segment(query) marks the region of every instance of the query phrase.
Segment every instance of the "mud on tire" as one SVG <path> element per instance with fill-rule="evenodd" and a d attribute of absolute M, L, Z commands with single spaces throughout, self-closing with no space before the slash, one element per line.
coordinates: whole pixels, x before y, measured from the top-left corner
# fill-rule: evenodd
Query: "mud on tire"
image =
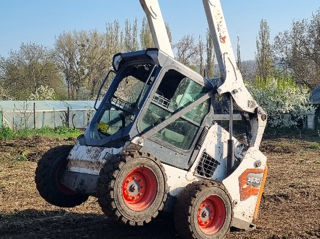
<path fill-rule="evenodd" d="M 224 238 L 229 231 L 233 214 L 231 200 L 229 195 L 223 185 L 217 182 L 211 181 L 201 181 L 197 182 L 194 182 L 188 185 L 179 195 L 176 204 L 174 214 L 175 227 L 181 238 L 188 239 L 203 239 Z"/>
<path fill-rule="evenodd" d="M 141 226 L 155 218 L 163 208 L 167 197 L 168 189 L 165 171 L 160 161 L 151 155 L 140 151 L 127 151 L 115 156 L 101 169 L 97 190 L 98 201 L 104 213 L 110 217 L 132 226 Z"/>
<path fill-rule="evenodd" d="M 81 194 L 73 191 L 66 187 L 60 183 L 60 178 L 67 164 L 67 158 L 69 153 L 73 146 L 65 145 L 61 146 L 58 146 L 49 150 L 49 151 L 45 153 L 39 162 L 35 174 L 35 179 L 36 187 L 42 197 L 48 202 L 56 206 L 63 207 L 73 207 L 81 204 L 88 199 L 88 195 Z"/>

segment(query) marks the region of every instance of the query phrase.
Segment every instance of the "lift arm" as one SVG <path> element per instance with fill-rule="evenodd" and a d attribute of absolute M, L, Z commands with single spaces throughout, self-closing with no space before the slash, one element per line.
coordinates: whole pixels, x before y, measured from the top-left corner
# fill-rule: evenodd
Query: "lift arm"
<path fill-rule="evenodd" d="M 266 114 L 262 108 L 257 103 L 249 92 L 244 84 L 241 73 L 237 66 L 234 55 L 231 42 L 228 31 L 220 1 L 221 0 L 203 0 L 203 3 L 206 14 L 209 27 L 213 40 L 218 63 L 219 65 L 221 77 L 223 83 L 218 88 L 218 93 L 221 94 L 229 93 L 232 97 L 238 109 L 242 112 L 250 113 L 251 117 L 250 121 L 251 127 L 251 146 L 259 147 L 266 124 Z"/>
<path fill-rule="evenodd" d="M 166 53 L 168 55 L 174 58 L 174 56 L 171 45 L 168 35 L 165 23 L 164 22 L 158 0 L 140 0 L 140 2 L 144 10 L 147 17 L 155 47 Z"/>

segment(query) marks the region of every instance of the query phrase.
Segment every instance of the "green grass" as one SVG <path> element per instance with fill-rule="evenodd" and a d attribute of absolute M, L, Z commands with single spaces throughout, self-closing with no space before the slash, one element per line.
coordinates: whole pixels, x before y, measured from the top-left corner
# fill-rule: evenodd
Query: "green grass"
<path fill-rule="evenodd" d="M 27 161 L 28 160 L 27 157 L 29 152 L 27 151 L 23 151 L 19 156 L 15 158 L 15 161 Z"/>
<path fill-rule="evenodd" d="M 316 142 L 313 142 L 309 143 L 309 148 L 311 149 L 318 150 L 320 148 L 320 144 Z"/>
<path fill-rule="evenodd" d="M 305 129 L 299 130 L 301 129 L 293 129 L 279 128 L 281 129 L 275 128 L 266 128 L 266 130 L 264 134 L 264 138 L 267 139 L 272 139 L 281 137 L 285 138 L 296 139 L 301 139 L 312 142 L 316 142 L 320 143 L 320 132 L 316 130 Z"/>
<path fill-rule="evenodd" d="M 27 129 L 15 131 L 11 129 L 6 127 L 0 129 L 0 140 L 12 139 L 19 138 L 23 138 L 35 136 L 43 136 L 65 138 L 76 138 L 82 133 L 80 130 L 66 127 L 65 126 L 61 126 L 54 129 L 47 127 L 46 127 L 39 129 Z"/>

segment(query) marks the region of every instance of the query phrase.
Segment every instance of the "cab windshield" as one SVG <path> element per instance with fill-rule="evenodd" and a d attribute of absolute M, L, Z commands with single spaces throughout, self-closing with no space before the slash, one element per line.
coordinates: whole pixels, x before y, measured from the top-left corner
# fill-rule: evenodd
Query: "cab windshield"
<path fill-rule="evenodd" d="M 131 124 L 134 121 L 139 105 L 150 87 L 152 80 L 154 72 L 155 67 L 151 64 L 135 64 L 127 67 L 120 76 L 119 83 L 111 98 L 108 100 L 109 106 L 104 112 L 97 126 L 98 131 L 100 134 L 100 136 L 109 136 L 114 134 Z"/>

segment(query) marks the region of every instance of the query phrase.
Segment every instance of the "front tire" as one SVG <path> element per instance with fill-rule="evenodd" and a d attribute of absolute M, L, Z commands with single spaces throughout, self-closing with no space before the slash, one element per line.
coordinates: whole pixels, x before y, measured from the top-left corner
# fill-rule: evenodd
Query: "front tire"
<path fill-rule="evenodd" d="M 156 158 L 149 154 L 139 151 L 128 151 L 115 156 L 111 159 L 110 164 L 105 164 L 100 173 L 97 190 L 98 201 L 104 213 L 110 217 L 132 226 L 141 226 L 157 217 L 160 211 L 164 208 L 164 204 L 167 198 L 168 189 L 165 171 L 161 163 Z"/>
<path fill-rule="evenodd" d="M 74 207 L 83 203 L 88 199 L 88 195 L 78 193 L 73 191 L 62 184 L 60 180 L 63 173 L 68 163 L 67 158 L 73 146 L 64 145 L 62 146 L 58 146 L 49 150 L 49 151 L 45 153 L 39 162 L 35 174 L 35 179 L 36 187 L 42 197 L 48 202 L 56 206 L 63 207 Z"/>
<path fill-rule="evenodd" d="M 174 217 L 176 230 L 183 239 L 203 239 L 224 238 L 229 231 L 231 225 L 232 215 L 232 206 L 230 197 L 222 184 L 211 181 L 202 181 L 198 182 L 194 182 L 188 185 L 179 195 L 175 209 Z"/>

